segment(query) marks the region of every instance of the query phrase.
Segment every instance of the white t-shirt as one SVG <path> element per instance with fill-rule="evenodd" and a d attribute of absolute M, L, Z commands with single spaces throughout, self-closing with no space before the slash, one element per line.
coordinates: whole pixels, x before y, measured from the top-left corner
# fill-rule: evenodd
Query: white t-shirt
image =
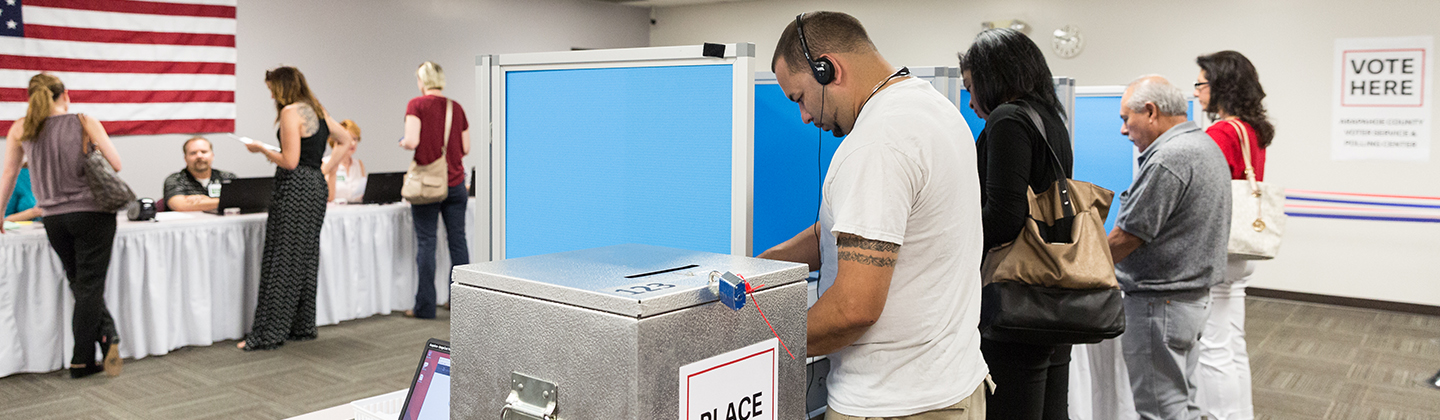
<path fill-rule="evenodd" d="M 851 133 L 836 150 L 822 188 L 821 219 L 822 268 L 819 289 L 822 295 L 834 283 L 838 269 L 835 234 L 841 232 L 901 245 L 884 309 L 877 322 L 854 343 L 830 355 L 833 362 L 828 384 L 828 406 L 845 415 L 864 417 L 905 416 L 951 406 L 972 394 L 989 372 L 979 348 L 980 266 L 983 246 L 980 197 L 975 146 L 971 132 L 956 106 L 922 80 L 907 78 L 877 93 L 863 108 Z"/>

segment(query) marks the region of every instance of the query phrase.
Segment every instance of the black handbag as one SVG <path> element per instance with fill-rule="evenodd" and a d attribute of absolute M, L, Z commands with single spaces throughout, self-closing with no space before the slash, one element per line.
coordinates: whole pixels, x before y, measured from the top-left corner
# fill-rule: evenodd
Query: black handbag
<path fill-rule="evenodd" d="M 1119 288 L 1103 226 L 1114 193 L 1090 183 L 1068 179 L 1048 138 L 1041 118 L 1035 110 L 1022 103 L 1022 108 L 1037 128 L 1053 160 L 1057 179 L 1050 189 L 1041 194 L 1029 193 L 1030 217 L 1015 240 L 987 251 L 982 267 L 982 277 L 985 283 L 982 290 L 980 330 L 984 338 L 994 341 L 1047 345 L 1094 343 L 1121 335 L 1125 327 L 1123 296 Z"/>

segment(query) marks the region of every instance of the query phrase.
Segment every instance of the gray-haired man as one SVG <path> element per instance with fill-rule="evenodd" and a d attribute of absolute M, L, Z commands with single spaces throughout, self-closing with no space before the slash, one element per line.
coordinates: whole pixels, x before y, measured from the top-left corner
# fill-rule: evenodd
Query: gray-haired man
<path fill-rule="evenodd" d="M 1140 149 L 1139 174 L 1131 187 L 1120 195 L 1120 211 L 1109 239 L 1118 278 L 1124 291 L 1127 329 L 1122 340 L 1136 407 L 1142 419 L 1199 419 L 1201 414 L 1196 402 L 1193 376 L 1199 359 L 1194 348 L 1209 314 L 1209 288 L 1224 279 L 1231 204 L 1229 168 L 1219 147 L 1193 122 L 1187 121 L 1187 103 L 1182 92 L 1160 76 L 1147 76 L 1130 83 L 1121 101 L 1122 132 Z"/>

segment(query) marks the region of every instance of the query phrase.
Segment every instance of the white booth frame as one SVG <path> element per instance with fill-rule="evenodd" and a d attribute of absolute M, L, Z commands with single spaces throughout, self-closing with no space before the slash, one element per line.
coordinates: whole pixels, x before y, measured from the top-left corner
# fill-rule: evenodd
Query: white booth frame
<path fill-rule="evenodd" d="M 477 104 L 481 104 L 479 112 L 482 137 L 489 147 L 489 256 L 492 261 L 506 258 L 505 173 L 506 169 L 505 82 L 507 72 L 518 71 L 718 65 L 732 65 L 732 144 L 730 254 L 751 256 L 753 215 L 753 86 L 755 81 L 753 67 L 755 48 L 753 43 L 724 44 L 725 50 L 720 58 L 703 56 L 703 45 L 487 55 L 476 56 Z"/>

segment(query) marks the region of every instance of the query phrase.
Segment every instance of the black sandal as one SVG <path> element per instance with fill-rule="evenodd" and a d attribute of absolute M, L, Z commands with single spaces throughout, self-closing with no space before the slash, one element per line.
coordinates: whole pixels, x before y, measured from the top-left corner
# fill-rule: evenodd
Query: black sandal
<path fill-rule="evenodd" d="M 93 375 L 97 373 L 102 372 L 105 370 L 103 366 L 91 364 L 80 367 L 72 367 L 68 368 L 71 379 L 78 379 Z"/>

